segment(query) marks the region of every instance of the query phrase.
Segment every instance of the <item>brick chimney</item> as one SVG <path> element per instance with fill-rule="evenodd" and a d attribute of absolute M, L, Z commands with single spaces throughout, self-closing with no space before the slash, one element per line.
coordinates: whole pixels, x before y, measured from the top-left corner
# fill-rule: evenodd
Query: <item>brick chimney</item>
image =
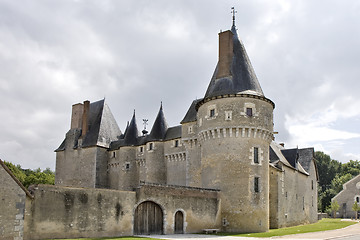
<path fill-rule="evenodd" d="M 84 137 L 86 134 L 88 130 L 88 118 L 90 105 L 90 101 L 86 100 L 85 102 L 84 100 L 83 106 L 82 123 L 82 136 L 80 137 Z"/>
<path fill-rule="evenodd" d="M 83 104 L 79 103 L 72 105 L 71 125 L 71 129 L 80 129 L 82 126 L 82 122 L 83 108 Z"/>
<path fill-rule="evenodd" d="M 227 30 L 227 31 L 219 33 L 219 52 L 218 71 L 216 77 L 218 79 L 224 77 L 230 76 L 231 74 L 230 70 L 231 68 L 232 61 L 233 55 L 233 33 L 229 30 Z"/>

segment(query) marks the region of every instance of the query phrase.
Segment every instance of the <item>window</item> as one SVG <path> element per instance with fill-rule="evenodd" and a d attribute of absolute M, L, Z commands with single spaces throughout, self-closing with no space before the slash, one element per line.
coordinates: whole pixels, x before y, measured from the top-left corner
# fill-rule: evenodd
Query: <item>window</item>
<path fill-rule="evenodd" d="M 251 108 L 246 108 L 246 115 L 250 117 L 253 116 L 253 109 Z"/>
<path fill-rule="evenodd" d="M 311 188 L 313 191 L 314 187 L 314 183 L 312 179 L 311 181 Z"/>
<path fill-rule="evenodd" d="M 179 140 L 175 140 L 174 147 L 178 147 L 179 145 Z"/>
<path fill-rule="evenodd" d="M 258 148 L 259 147 L 254 147 L 254 163 L 259 164 Z"/>
<path fill-rule="evenodd" d="M 225 120 L 228 121 L 232 120 L 232 111 L 225 111 Z"/>
<path fill-rule="evenodd" d="M 153 150 L 153 143 L 149 143 L 149 150 Z"/>
<path fill-rule="evenodd" d="M 115 150 L 113 153 L 113 158 L 117 157 L 116 156 Z"/>
<path fill-rule="evenodd" d="M 356 197 L 356 202 L 359 203 L 360 201 L 359 202 L 359 197 Z"/>
<path fill-rule="evenodd" d="M 139 149 L 140 153 L 143 153 L 143 148 L 142 145 Z"/>
<path fill-rule="evenodd" d="M 130 168 L 130 163 L 125 163 L 125 170 L 129 170 Z"/>
<path fill-rule="evenodd" d="M 255 177 L 254 180 L 254 192 L 259 192 L 259 177 Z"/>
<path fill-rule="evenodd" d="M 188 129 L 188 134 L 194 133 L 193 132 L 193 126 L 189 126 Z"/>
<path fill-rule="evenodd" d="M 209 116 L 211 117 L 215 117 L 215 109 L 210 109 L 210 113 Z"/>

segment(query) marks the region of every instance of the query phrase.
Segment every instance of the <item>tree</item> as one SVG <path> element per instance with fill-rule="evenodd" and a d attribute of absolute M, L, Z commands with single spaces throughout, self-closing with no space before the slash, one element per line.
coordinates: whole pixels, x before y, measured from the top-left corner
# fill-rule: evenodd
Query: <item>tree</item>
<path fill-rule="evenodd" d="M 27 169 L 22 169 L 20 165 L 15 166 L 15 165 L 9 162 L 4 162 L 6 166 L 10 169 L 16 178 L 27 188 L 31 185 L 34 184 L 47 184 L 54 185 L 55 175 L 53 171 L 52 171 L 48 168 L 42 172 L 40 168 L 39 168 L 35 170 Z"/>
<path fill-rule="evenodd" d="M 340 175 L 340 173 L 335 176 L 335 177 L 331 182 L 331 189 L 333 189 L 336 193 L 340 192 L 343 188 L 343 184 L 349 181 L 350 180 L 355 176 L 350 173 L 346 173 L 345 175 Z"/>
<path fill-rule="evenodd" d="M 357 220 L 358 218 L 358 211 L 360 211 L 360 207 L 356 201 L 355 201 L 352 207 L 352 210 L 355 211 L 355 216 Z"/>
<path fill-rule="evenodd" d="M 337 217 L 336 216 L 336 213 L 339 209 L 339 205 L 337 201 L 335 200 L 336 201 L 332 201 L 330 207 L 333 214 L 333 218 Z"/>

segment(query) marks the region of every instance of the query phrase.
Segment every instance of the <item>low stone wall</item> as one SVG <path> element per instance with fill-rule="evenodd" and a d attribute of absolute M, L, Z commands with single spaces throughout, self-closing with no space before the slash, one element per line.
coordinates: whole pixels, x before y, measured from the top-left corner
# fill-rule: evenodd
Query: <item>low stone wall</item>
<path fill-rule="evenodd" d="M 178 210 L 184 213 L 184 233 L 198 233 L 203 231 L 203 229 L 217 229 L 221 228 L 221 215 L 219 191 L 206 189 L 176 186 L 168 186 L 152 184 L 145 184 L 137 189 L 137 205 L 145 201 L 152 201 L 161 206 L 164 212 L 164 234 L 174 234 L 174 229 L 175 215 Z"/>
<path fill-rule="evenodd" d="M 135 204 L 135 192 L 120 191 L 101 189 L 73 188 L 46 185 L 38 185 L 34 191 L 34 200 L 27 200 L 26 205 L 24 239 L 66 238 L 97 237 L 128 236 L 133 234 L 133 207 Z"/>

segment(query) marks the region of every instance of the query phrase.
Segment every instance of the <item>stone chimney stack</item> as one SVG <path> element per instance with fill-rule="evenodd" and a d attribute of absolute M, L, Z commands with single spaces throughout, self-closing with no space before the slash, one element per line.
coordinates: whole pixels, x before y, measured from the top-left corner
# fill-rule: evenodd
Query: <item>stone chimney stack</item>
<path fill-rule="evenodd" d="M 71 129 L 80 129 L 82 126 L 82 122 L 83 108 L 83 104 L 79 103 L 72 105 L 72 109 L 71 124 Z"/>
<path fill-rule="evenodd" d="M 90 104 L 90 101 L 86 100 L 85 102 L 84 100 L 83 106 L 82 123 L 82 136 L 80 137 L 84 137 L 86 134 L 88 130 L 88 120 Z"/>
<path fill-rule="evenodd" d="M 218 71 L 216 77 L 216 79 L 227 77 L 231 75 L 231 70 L 230 72 L 232 62 L 233 54 L 233 33 L 229 30 L 227 30 L 227 31 L 219 33 L 219 54 L 218 67 Z"/>

